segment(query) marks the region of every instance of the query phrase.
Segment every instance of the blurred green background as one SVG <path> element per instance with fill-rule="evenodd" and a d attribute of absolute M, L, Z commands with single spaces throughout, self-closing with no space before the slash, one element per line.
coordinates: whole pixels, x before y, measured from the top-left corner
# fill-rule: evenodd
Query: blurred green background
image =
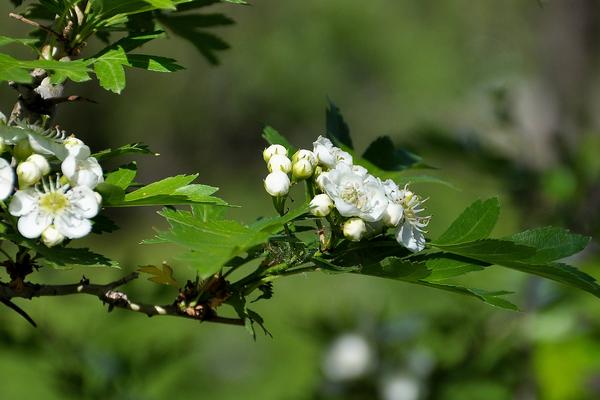
<path fill-rule="evenodd" d="M 230 214 L 247 222 L 271 212 L 270 200 L 263 190 L 262 126 L 271 125 L 305 148 L 324 130 L 324 113 L 328 96 L 342 109 L 359 150 L 381 134 L 390 134 L 396 143 L 422 155 L 428 164 L 441 168 L 430 173 L 453 182 L 460 190 L 434 185 L 416 185 L 417 192 L 431 197 L 427 208 L 433 216 L 430 233 L 434 238 L 473 199 L 497 195 L 504 205 L 497 236 L 534 225 L 555 224 L 597 237 L 600 227 L 600 67 L 600 4 L 595 0 L 492 0 L 372 0 L 368 2 L 333 0 L 276 1 L 257 0 L 250 6 L 214 5 L 205 12 L 224 12 L 238 23 L 215 31 L 233 47 L 220 55 L 222 66 L 210 66 L 190 44 L 173 38 L 150 45 L 156 53 L 177 59 L 187 69 L 173 74 L 128 71 L 128 86 L 121 97 L 101 90 L 94 81 L 66 90 L 99 102 L 62 105 L 57 120 L 61 127 L 80 136 L 95 149 L 143 140 L 162 156 L 138 159 L 142 182 L 179 173 L 200 172 L 199 182 L 221 187 L 220 196 L 241 207 Z M 91 297 L 20 301 L 40 327 L 35 329 L 9 311 L 0 312 L 0 392 L 5 399 L 126 399 L 203 398 L 228 399 L 373 399 L 396 400 L 439 399 L 600 399 L 600 302 L 592 296 L 515 273 L 486 271 L 465 279 L 483 288 L 514 288 L 519 294 L 513 298 L 525 310 L 519 314 L 498 310 L 458 296 L 367 277 L 312 274 L 275 283 L 275 299 L 255 305 L 275 338 L 259 336 L 256 343 L 240 328 L 132 315 L 118 310 L 109 314 Z M 182 282 L 194 273 L 172 260 L 176 249 L 137 244 L 164 225 L 153 209 L 113 213 L 123 230 L 84 241 L 122 263 L 124 271 L 169 259 Z M 77 281 L 82 275 L 104 281 L 124 272 L 75 269 L 53 276 L 41 270 L 38 280 Z M 169 300 L 173 293 L 140 280 L 126 288 L 134 297 Z M 584 254 L 571 262 L 600 277 L 597 241 L 592 242 Z M 6 17 L 11 4 L 0 4 L 2 34 L 24 34 L 27 28 Z M 0 88 L 0 110 L 9 114 L 16 94 L 6 86 Z"/>

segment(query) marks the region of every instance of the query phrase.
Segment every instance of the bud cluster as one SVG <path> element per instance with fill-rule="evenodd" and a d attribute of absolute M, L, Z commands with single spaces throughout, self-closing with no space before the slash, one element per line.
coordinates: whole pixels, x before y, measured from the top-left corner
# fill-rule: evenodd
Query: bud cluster
<path fill-rule="evenodd" d="M 299 150 L 289 160 L 286 148 L 280 145 L 272 145 L 262 153 L 270 173 L 265 180 L 265 188 L 271 196 L 277 197 L 286 196 L 292 183 L 307 179 L 314 195 L 310 203 L 310 212 L 317 217 L 327 217 L 333 229 L 339 229 L 348 240 L 357 241 L 385 232 L 389 228 L 394 228 L 396 240 L 411 251 L 422 251 L 425 246 L 425 229 L 431 217 L 419 215 L 425 210 L 421 207 L 425 201 L 408 189 L 408 185 L 401 188 L 391 180 L 382 180 L 368 173 L 367 169 L 359 165 L 355 165 L 350 154 L 337 147 L 327 138 L 320 136 L 313 144 L 313 150 Z"/>

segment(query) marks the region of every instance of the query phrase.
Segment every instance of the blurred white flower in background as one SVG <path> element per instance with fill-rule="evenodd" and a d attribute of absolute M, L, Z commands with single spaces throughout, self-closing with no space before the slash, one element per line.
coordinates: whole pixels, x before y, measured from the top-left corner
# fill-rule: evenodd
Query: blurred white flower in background
<path fill-rule="evenodd" d="M 380 390 L 381 392 L 381 399 L 386 400 L 418 400 L 420 397 L 421 389 L 418 381 L 410 376 L 402 374 L 388 377 L 381 382 Z"/>
<path fill-rule="evenodd" d="M 334 341 L 325 355 L 322 366 L 323 372 L 328 379 L 335 381 L 356 379 L 364 375 L 372 369 L 375 359 L 372 349 L 366 339 L 361 335 L 354 333 L 347 333 L 340 336 Z"/>

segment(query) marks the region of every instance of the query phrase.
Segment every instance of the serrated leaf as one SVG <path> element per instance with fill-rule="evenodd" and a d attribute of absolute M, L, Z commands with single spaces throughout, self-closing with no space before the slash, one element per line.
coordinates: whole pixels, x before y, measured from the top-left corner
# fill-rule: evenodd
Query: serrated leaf
<path fill-rule="evenodd" d="M 430 274 L 427 278 L 428 281 L 437 281 L 457 277 L 468 273 L 482 270 L 491 264 L 471 259 L 454 256 L 446 254 L 432 255 L 425 262 L 426 267 L 431 271 Z"/>
<path fill-rule="evenodd" d="M 514 242 L 536 248 L 536 253 L 526 261 L 533 263 L 543 263 L 561 259 L 575 254 L 581 251 L 587 246 L 592 238 L 572 233 L 566 229 L 551 227 L 543 227 L 529 230 L 512 235 L 510 238 Z"/>
<path fill-rule="evenodd" d="M 270 144 L 278 144 L 284 146 L 288 151 L 288 155 L 291 156 L 295 152 L 295 148 L 287 139 L 276 130 L 270 126 L 266 126 L 263 130 L 262 137 Z"/>
<path fill-rule="evenodd" d="M 16 43 L 30 47 L 32 47 L 36 44 L 37 40 L 36 39 L 26 38 L 14 38 L 0 35 L 0 47 L 10 44 Z"/>
<path fill-rule="evenodd" d="M 491 305 L 509 310 L 516 311 L 520 310 L 516 305 L 501 297 L 505 295 L 512 294 L 512 292 L 502 291 L 487 291 L 482 289 L 468 288 L 463 286 L 455 285 L 442 284 L 425 281 L 417 281 L 413 283 L 425 286 L 451 292 L 465 295 L 477 298 L 482 301 Z"/>
<path fill-rule="evenodd" d="M 152 276 L 147 279 L 156 283 L 173 286 L 174 287 L 179 287 L 178 282 L 174 278 L 173 274 L 173 270 L 167 263 L 163 263 L 161 268 L 151 265 L 141 267 L 136 270 L 138 271 Z"/>
<path fill-rule="evenodd" d="M 76 82 L 81 82 L 90 80 L 88 63 L 82 60 L 65 61 L 45 60 L 18 60 L 6 54 L 0 53 L 0 81 L 7 80 L 12 80 L 21 83 L 28 83 L 32 81 L 28 71 L 38 68 L 40 68 L 51 72 L 50 79 L 51 83 L 60 83 L 68 78 Z"/>
<path fill-rule="evenodd" d="M 326 111 L 326 129 L 327 137 L 331 139 L 335 143 L 344 145 L 351 149 L 354 148 L 350 134 L 350 130 L 341 113 L 340 109 L 330 100 L 328 100 L 328 107 Z"/>
<path fill-rule="evenodd" d="M 432 246 L 446 252 L 493 264 L 501 264 L 506 261 L 525 260 L 535 254 L 536 250 L 532 247 L 517 244 L 511 241 L 495 239 L 483 239 L 459 244 L 442 245 L 432 243 Z"/>
<path fill-rule="evenodd" d="M 38 259 L 39 263 L 55 268 L 62 268 L 79 265 L 82 266 L 96 266 L 119 267 L 118 263 L 102 255 L 93 252 L 86 248 L 53 247 L 49 248 L 43 245 L 39 245 L 32 242 L 28 244 L 43 258 Z"/>
<path fill-rule="evenodd" d="M 378 167 L 386 171 L 399 171 L 419 165 L 422 160 L 420 157 L 404 149 L 396 148 L 394 144 L 389 136 L 381 136 L 370 144 L 363 154 L 362 158 L 369 161 Z"/>
<path fill-rule="evenodd" d="M 119 229 L 119 228 L 114 221 L 103 214 L 100 214 L 93 218 L 92 233 L 96 234 L 109 233 L 113 232 Z"/>
<path fill-rule="evenodd" d="M 117 186 L 124 190 L 128 188 L 132 183 L 137 173 L 137 166 L 135 162 L 133 162 L 126 165 L 120 167 L 115 171 L 108 173 L 105 178 L 105 183 Z"/>
<path fill-rule="evenodd" d="M 158 156 L 158 154 L 150 150 L 147 145 L 138 142 L 138 143 L 129 144 L 113 149 L 107 149 L 97 153 L 93 154 L 93 155 L 98 161 L 102 161 L 113 158 L 119 156 L 134 154 L 151 155 Z"/>
<path fill-rule="evenodd" d="M 438 239 L 435 243 L 445 245 L 463 243 L 487 238 L 495 226 L 499 216 L 500 208 L 499 202 L 497 198 L 492 198 L 484 201 L 478 200 L 465 209 L 462 213 Z"/>
<path fill-rule="evenodd" d="M 94 71 L 101 87 L 118 94 L 125 88 L 126 82 L 125 72 L 124 70 L 123 63 L 117 60 L 109 59 L 99 59 L 94 62 Z"/>

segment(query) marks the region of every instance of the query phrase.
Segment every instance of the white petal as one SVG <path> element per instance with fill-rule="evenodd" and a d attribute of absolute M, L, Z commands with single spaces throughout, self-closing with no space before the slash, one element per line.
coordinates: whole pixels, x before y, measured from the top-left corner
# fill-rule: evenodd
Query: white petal
<path fill-rule="evenodd" d="M 65 158 L 65 159 L 61 164 L 61 169 L 63 173 L 67 178 L 72 179 L 76 172 L 77 163 L 77 159 L 73 156 L 69 156 Z"/>
<path fill-rule="evenodd" d="M 73 214 L 76 218 L 91 218 L 97 215 L 99 211 L 99 204 L 96 196 L 93 190 L 86 186 L 77 186 L 72 189 L 66 194 L 70 203 L 68 208 L 68 212 Z"/>
<path fill-rule="evenodd" d="M 20 190 L 15 193 L 9 205 L 9 211 L 11 215 L 16 216 L 22 216 L 31 212 L 36 208 L 39 198 L 39 193 L 32 188 L 29 188 L 24 190 Z"/>
<path fill-rule="evenodd" d="M 425 246 L 425 240 L 424 235 L 408 222 L 404 222 L 398 229 L 396 232 L 396 240 L 405 247 L 411 251 L 415 252 L 423 250 Z"/>
<path fill-rule="evenodd" d="M 31 239 L 39 237 L 46 228 L 51 225 L 53 217 L 49 214 L 42 211 L 38 209 L 36 209 L 31 212 L 25 215 L 20 217 L 18 221 L 18 229 L 21 234 L 25 237 Z"/>
<path fill-rule="evenodd" d="M 14 172 L 12 168 L 8 162 L 4 159 L 0 157 L 0 200 L 4 200 L 12 193 L 14 184 Z"/>
<path fill-rule="evenodd" d="M 337 210 L 339 211 L 340 215 L 347 217 L 357 216 L 360 214 L 360 210 L 355 206 L 342 200 L 342 199 L 338 197 L 339 198 L 335 198 L 335 205 Z"/>
<path fill-rule="evenodd" d="M 62 213 L 56 217 L 54 221 L 54 225 L 59 232 L 66 237 L 71 239 L 75 239 L 83 237 L 90 233 L 92 227 L 91 223 L 88 219 L 82 218 L 78 218 L 72 214 L 68 213 Z"/>

